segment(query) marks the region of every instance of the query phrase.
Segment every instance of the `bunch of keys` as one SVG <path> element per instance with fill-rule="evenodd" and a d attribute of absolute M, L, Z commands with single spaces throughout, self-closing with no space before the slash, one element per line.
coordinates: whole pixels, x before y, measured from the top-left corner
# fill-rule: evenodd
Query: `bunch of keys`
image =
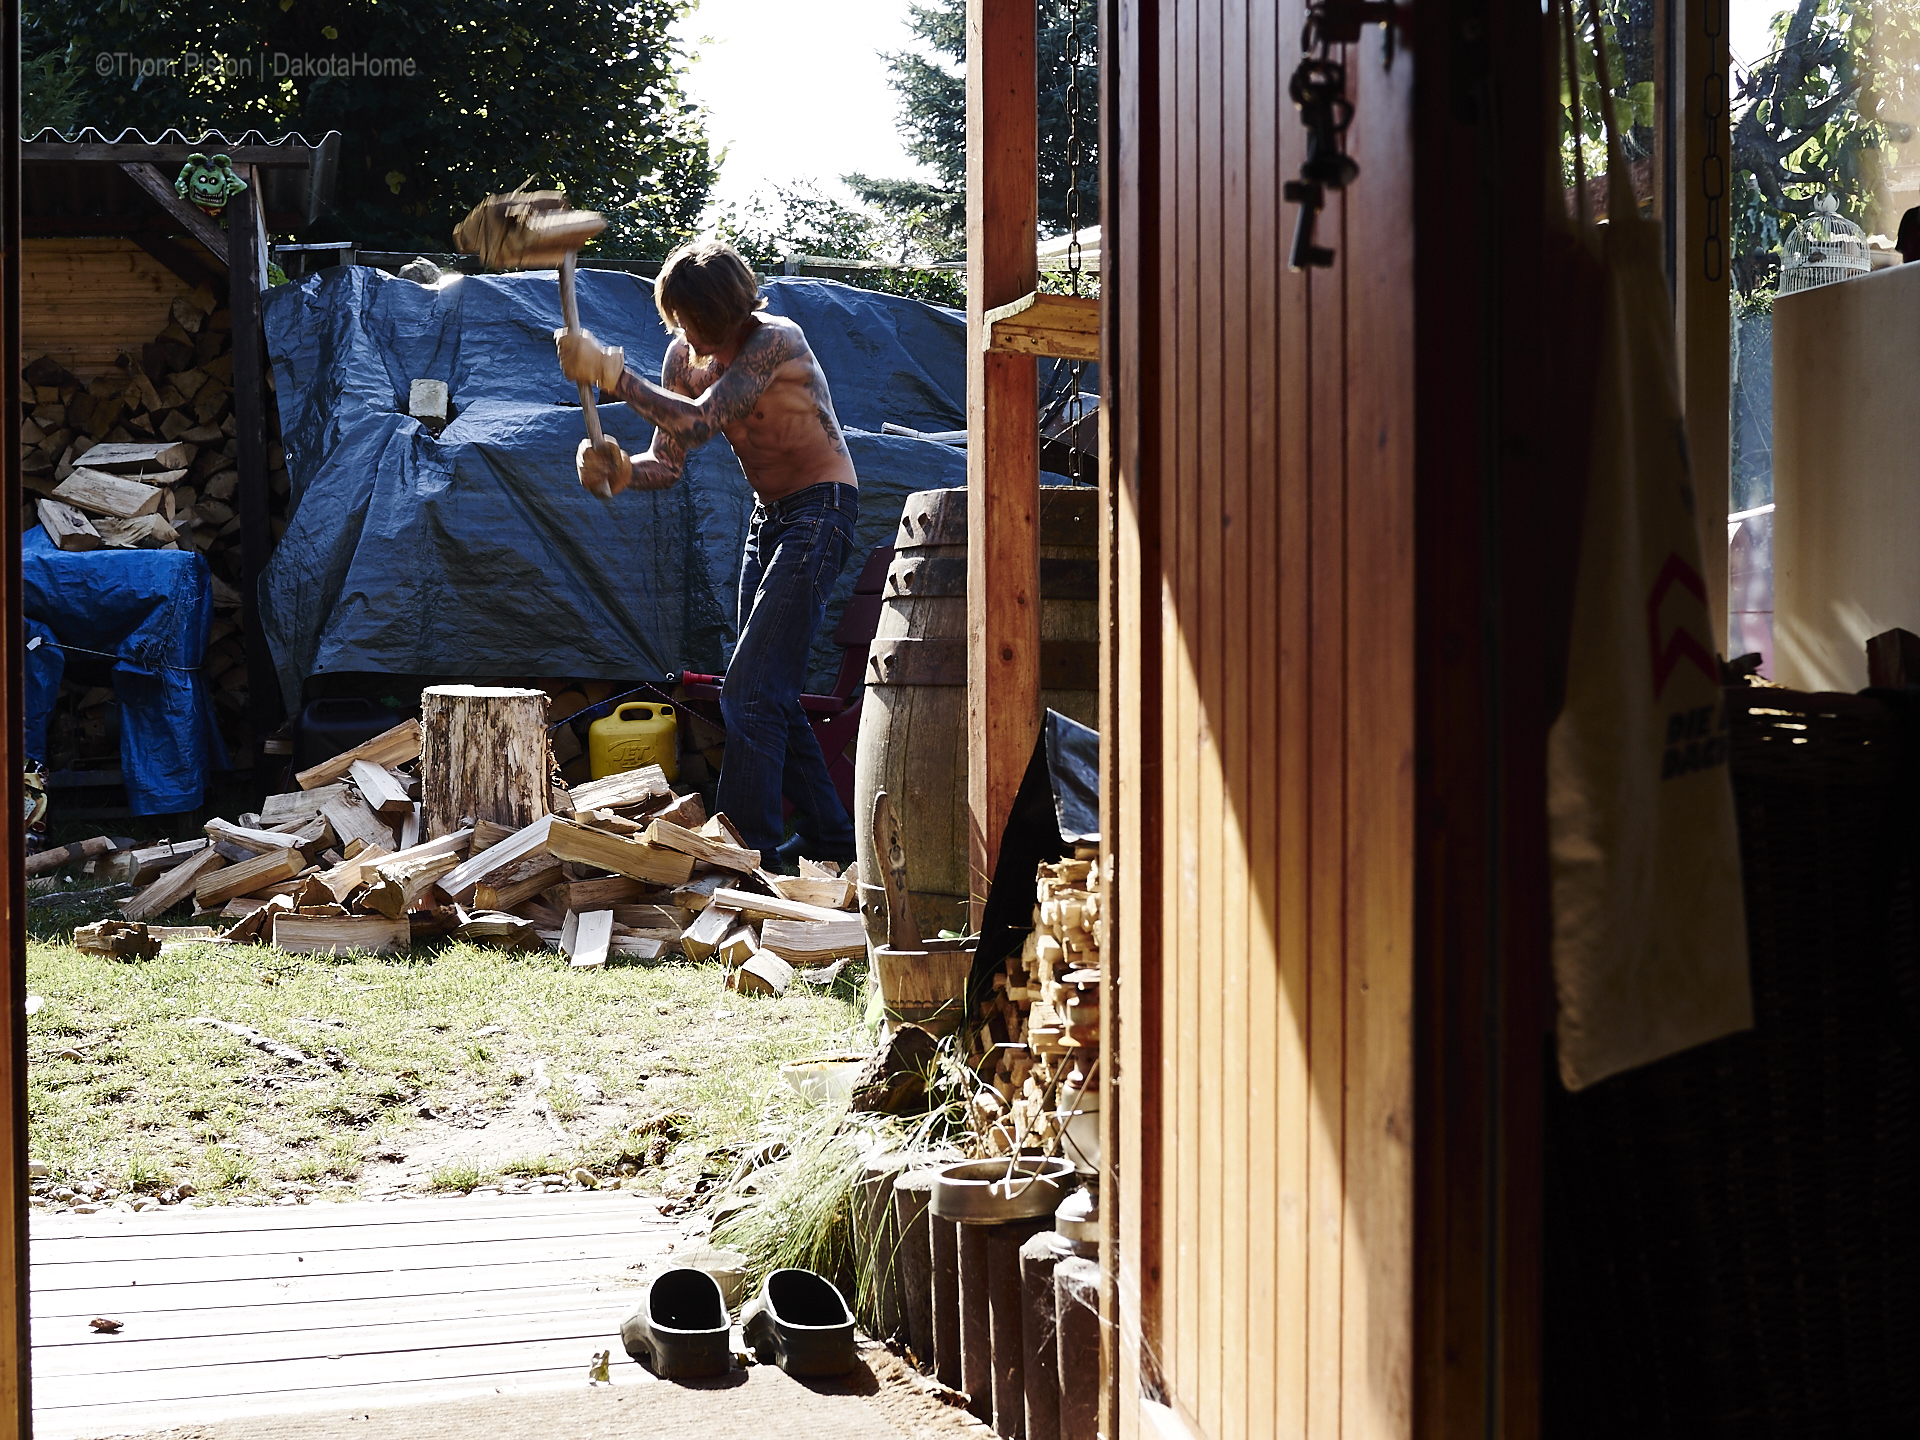
<path fill-rule="evenodd" d="M 1343 190 L 1359 175 L 1358 163 L 1341 148 L 1355 109 L 1346 95 L 1346 67 L 1326 56 L 1324 44 L 1320 57 L 1304 56 L 1290 80 L 1289 93 L 1307 130 L 1308 151 L 1299 180 L 1284 183 L 1284 200 L 1301 206 L 1288 263 L 1291 270 L 1332 267 L 1335 258 L 1333 249 L 1315 243 L 1315 227 L 1327 190 Z"/>

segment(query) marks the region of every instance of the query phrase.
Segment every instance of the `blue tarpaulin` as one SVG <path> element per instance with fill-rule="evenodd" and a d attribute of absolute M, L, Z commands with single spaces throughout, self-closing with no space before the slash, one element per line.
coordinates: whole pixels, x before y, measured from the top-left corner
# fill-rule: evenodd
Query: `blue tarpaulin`
<path fill-rule="evenodd" d="M 722 671 L 733 639 L 739 564 L 754 497 L 729 446 L 717 440 L 690 456 L 683 481 L 668 490 L 597 501 L 578 486 L 572 457 L 585 429 L 576 391 L 558 372 L 552 337 L 560 315 L 555 272 L 459 277 L 430 288 L 365 267 L 337 267 L 267 292 L 264 319 L 296 507 L 262 583 L 262 618 L 288 705 L 298 705 L 306 676 L 336 671 L 417 675 L 659 678 L 680 670 Z M 830 633 L 867 550 L 892 540 L 905 497 L 922 489 L 965 485 L 965 452 L 936 443 L 875 433 L 888 421 L 925 431 L 964 427 L 965 324 L 960 312 L 824 281 L 776 278 L 765 286 L 771 312 L 797 320 L 824 368 L 861 482 L 859 533 L 810 659 L 813 685 L 826 686 L 840 666 Z M 629 367 L 657 376 L 668 340 L 646 279 L 617 272 L 579 272 L 580 322 L 607 343 L 625 346 Z M 437 436 L 406 413 L 412 380 L 444 380 L 456 418 Z M 625 406 L 607 406 L 601 422 L 630 454 L 647 447 L 652 427 Z"/>
<path fill-rule="evenodd" d="M 121 708 L 121 760 L 124 784 L 133 814 L 164 814 L 200 808 L 210 770 L 227 766 L 199 672 L 212 621 L 210 578 L 204 558 L 192 551 L 105 549 L 82 553 L 62 553 L 38 527 L 26 533 L 22 549 L 25 616 L 44 624 L 67 652 L 91 652 L 114 659 L 113 687 Z"/>

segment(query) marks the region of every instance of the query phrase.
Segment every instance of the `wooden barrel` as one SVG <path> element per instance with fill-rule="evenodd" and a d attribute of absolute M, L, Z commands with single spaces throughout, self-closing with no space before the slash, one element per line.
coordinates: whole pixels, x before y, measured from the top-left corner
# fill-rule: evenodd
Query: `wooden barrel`
<path fill-rule="evenodd" d="M 967 490 L 946 488 L 910 496 L 903 510 L 876 636 L 870 647 L 856 761 L 855 820 L 861 905 L 871 939 L 885 945 L 884 899 L 871 837 L 874 795 L 890 794 L 900 823 L 917 924 L 923 938 L 945 929 L 966 930 L 968 894 L 986 892 L 988 877 L 969 876 L 967 789 Z M 1042 703 L 1088 725 L 1095 723 L 1098 699 L 1098 491 L 1087 487 L 1044 487 L 1040 492 Z"/>

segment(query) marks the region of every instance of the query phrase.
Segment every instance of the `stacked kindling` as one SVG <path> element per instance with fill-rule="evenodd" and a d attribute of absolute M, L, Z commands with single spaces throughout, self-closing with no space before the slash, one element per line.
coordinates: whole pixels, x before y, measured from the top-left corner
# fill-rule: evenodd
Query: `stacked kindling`
<path fill-rule="evenodd" d="M 1076 1070 L 1084 1074 L 1096 1057 L 1100 1041 L 1101 958 L 1098 935 L 1104 892 L 1096 847 L 1081 847 L 1074 858 L 1039 865 L 1034 925 L 1021 950 L 994 976 L 992 993 L 983 1001 L 980 1034 L 985 1045 L 976 1065 L 988 1088 L 975 1100 L 976 1126 L 985 1150 L 1001 1154 L 1018 1142 L 1023 1148 L 1053 1143 L 1061 1084 Z"/>
<path fill-rule="evenodd" d="M 247 674 L 238 622 L 243 574 L 231 314 L 205 286 L 174 301 L 168 325 L 137 354 L 122 354 L 117 369 L 84 382 L 44 355 L 24 366 L 19 438 L 26 499 L 22 530 L 40 525 L 57 548 L 68 551 L 131 548 L 197 550 L 209 560 L 217 618 L 204 672 L 231 748 L 241 735 L 236 719 L 246 711 Z M 273 540 L 283 535 L 289 485 L 275 405 L 267 403 L 263 418 L 270 491 L 269 518 Z M 52 756 L 55 769 L 69 768 L 74 756 Z M 271 372 L 263 376 L 263 390 L 271 392 Z"/>
<path fill-rule="evenodd" d="M 260 812 L 206 822 L 204 840 L 125 852 L 123 878 L 143 887 L 120 908 L 131 922 L 153 918 L 192 898 L 197 919 L 230 923 L 223 938 L 309 952 L 402 951 L 416 940 L 445 936 L 508 949 L 559 949 L 575 967 L 599 967 L 615 956 L 653 962 L 675 954 L 726 962 L 732 988 L 782 995 L 797 972 L 827 981 L 866 946 L 851 883 L 826 865 L 804 862 L 801 877 L 769 875 L 722 815 L 706 816 L 699 794 L 676 795 L 656 765 L 573 786 L 551 781 L 552 812 L 518 828 L 476 820 L 432 839 L 422 839 L 422 728 L 411 720 L 296 776 L 298 789 L 268 797 Z"/>

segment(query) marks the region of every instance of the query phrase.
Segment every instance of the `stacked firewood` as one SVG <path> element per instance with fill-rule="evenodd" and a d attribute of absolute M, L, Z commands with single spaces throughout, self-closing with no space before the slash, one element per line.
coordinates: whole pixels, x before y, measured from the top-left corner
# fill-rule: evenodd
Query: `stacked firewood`
<path fill-rule="evenodd" d="M 1039 865 L 1033 923 L 1021 949 L 993 979 L 993 992 L 984 1000 L 976 1067 L 987 1088 L 975 1102 L 975 1128 L 987 1153 L 1003 1153 L 1012 1148 L 1053 1148 L 1062 1087 L 1075 1072 L 1084 1074 L 1097 1054 L 1100 1041 L 1101 958 L 1098 935 L 1104 893 L 1096 847 L 1079 847 L 1074 858 Z"/>
<path fill-rule="evenodd" d="M 116 548 L 194 549 L 207 556 L 217 617 L 203 672 L 232 748 L 246 707 L 247 672 L 237 623 L 244 569 L 240 531 L 231 313 L 205 287 L 174 300 L 168 325 L 136 355 L 123 353 L 115 370 L 83 382 L 45 355 L 24 366 L 20 438 L 27 503 L 22 529 L 40 525 L 58 548 L 74 552 Z M 275 405 L 267 403 L 264 416 L 271 534 L 276 542 L 284 532 L 289 485 Z"/>
<path fill-rule="evenodd" d="M 308 953 L 397 952 L 422 939 L 445 936 L 512 949 L 560 949 L 576 967 L 600 966 L 615 956 L 654 962 L 677 953 L 694 960 L 722 959 L 734 989 L 783 995 L 797 971 L 826 980 L 866 948 L 852 883 L 828 865 L 804 862 L 801 877 L 770 875 L 722 815 L 707 816 L 699 794 L 676 794 L 657 765 L 571 786 L 543 774 L 552 811 L 521 827 L 467 821 L 445 835 L 423 840 L 422 793 L 435 790 L 435 777 L 424 773 L 422 723 L 410 720 L 295 777 L 298 789 L 268 797 L 260 812 L 207 821 L 201 838 L 124 851 L 96 864 L 96 873 L 141 887 L 121 908 L 126 921 L 144 923 L 191 899 L 195 922 L 227 926 L 220 937 Z"/>

